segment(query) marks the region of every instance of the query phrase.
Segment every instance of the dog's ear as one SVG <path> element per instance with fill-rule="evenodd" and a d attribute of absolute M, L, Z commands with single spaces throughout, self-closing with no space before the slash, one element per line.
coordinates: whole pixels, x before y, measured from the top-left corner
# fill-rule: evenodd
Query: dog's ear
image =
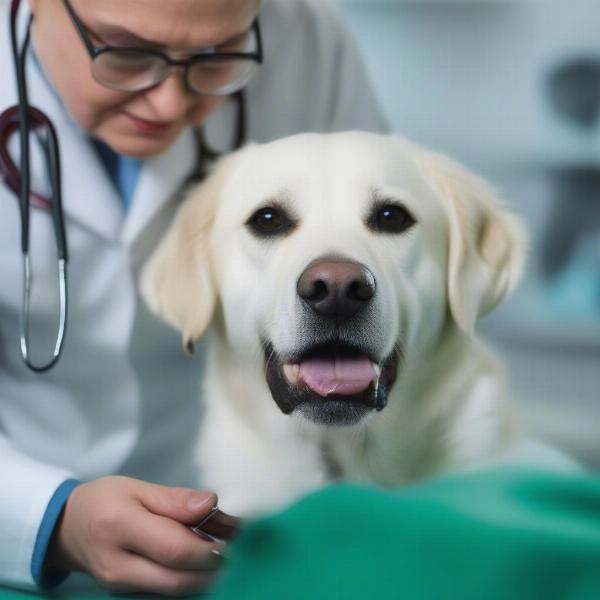
<path fill-rule="evenodd" d="M 150 309 L 182 333 L 183 346 L 189 353 L 193 352 L 194 342 L 205 330 L 211 321 L 217 297 L 216 288 L 211 266 L 210 243 L 212 227 L 222 187 L 227 175 L 229 159 L 225 158 L 218 163 L 206 180 L 189 191 L 162 240 L 142 270 L 140 281 L 141 293 Z"/>
<path fill-rule="evenodd" d="M 455 162 L 443 156 L 426 152 L 425 163 L 432 185 L 444 204 L 449 222 L 448 276 L 447 293 L 451 315 L 462 330 L 472 332 L 476 320 L 491 310 L 515 287 L 522 273 L 525 256 L 525 232 L 518 218 L 504 209 L 496 195 L 487 184 Z"/>

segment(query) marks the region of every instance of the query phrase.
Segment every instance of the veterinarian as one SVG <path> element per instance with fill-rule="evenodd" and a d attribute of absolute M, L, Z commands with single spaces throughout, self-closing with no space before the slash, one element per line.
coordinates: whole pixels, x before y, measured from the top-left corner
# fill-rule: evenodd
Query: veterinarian
<path fill-rule="evenodd" d="M 147 313 L 136 294 L 137 273 L 169 222 L 190 176 L 200 178 L 210 158 L 247 140 L 261 142 L 299 132 L 356 129 L 383 131 L 385 127 L 353 42 L 333 9 L 319 0 L 219 0 L 119 0 L 22 0 L 0 0 L 3 30 L 0 39 L 0 113 L 19 103 L 9 29 L 10 11 L 18 9 L 17 27 L 21 48 L 30 22 L 31 43 L 25 54 L 24 69 L 29 103 L 50 118 L 58 137 L 68 276 L 61 278 L 57 257 L 56 232 L 47 200 L 56 197 L 57 178 L 52 185 L 53 154 L 44 150 L 44 135 L 30 134 L 31 205 L 28 237 L 32 287 L 25 323 L 29 328 L 22 346 L 23 263 L 19 196 L 4 179 L 0 189 L 0 585 L 24 589 L 83 587 L 93 580 L 112 590 L 181 593 L 202 589 L 212 581 L 220 563 L 220 545 L 197 537 L 188 528 L 208 514 L 217 501 L 211 491 L 203 491 L 191 458 L 200 415 L 197 399 L 203 359 L 201 343 L 192 359 L 182 352 L 179 336 Z M 3 114 L 0 144 L 13 167 L 19 168 L 21 147 L 15 111 L 11 121 Z M 51 353 L 62 334 L 59 285 L 67 284 L 66 336 L 58 362 Z M 244 53 L 228 68 L 217 68 L 220 53 Z"/>

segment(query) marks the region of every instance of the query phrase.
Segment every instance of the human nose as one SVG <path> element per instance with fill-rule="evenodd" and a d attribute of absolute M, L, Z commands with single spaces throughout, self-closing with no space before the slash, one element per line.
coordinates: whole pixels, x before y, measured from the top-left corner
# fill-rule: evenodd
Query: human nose
<path fill-rule="evenodd" d="M 170 122 L 179 120 L 187 111 L 192 92 L 189 91 L 184 81 L 182 71 L 174 67 L 165 79 L 145 93 L 146 98 L 153 106 L 157 119 L 161 121 Z"/>

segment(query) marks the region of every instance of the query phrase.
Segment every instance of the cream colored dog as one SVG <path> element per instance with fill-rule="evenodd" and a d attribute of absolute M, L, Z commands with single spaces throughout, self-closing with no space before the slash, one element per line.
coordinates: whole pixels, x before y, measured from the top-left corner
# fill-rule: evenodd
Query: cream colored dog
<path fill-rule="evenodd" d="M 516 218 L 505 211 L 484 183 L 453 162 L 398 137 L 349 132 L 329 135 L 305 134 L 246 148 L 221 161 L 207 181 L 192 191 L 142 276 L 142 291 L 152 309 L 181 332 L 187 348 L 213 324 L 204 396 L 205 416 L 198 455 L 206 486 L 218 492 L 223 509 L 243 515 L 277 507 L 336 478 L 394 486 L 447 470 L 469 468 L 496 461 L 517 442 L 518 434 L 506 395 L 501 365 L 473 334 L 475 321 L 511 291 L 521 274 L 524 251 L 523 231 Z"/>

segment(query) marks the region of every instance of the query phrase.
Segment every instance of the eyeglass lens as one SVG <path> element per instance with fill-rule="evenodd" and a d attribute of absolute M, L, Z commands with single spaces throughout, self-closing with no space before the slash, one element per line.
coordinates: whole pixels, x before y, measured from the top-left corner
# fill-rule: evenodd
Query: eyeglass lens
<path fill-rule="evenodd" d="M 92 62 L 92 74 L 98 82 L 110 88 L 125 91 L 136 91 L 151 87 L 164 80 L 170 71 L 171 65 L 159 55 L 142 50 L 132 49 L 116 49 L 112 48 L 99 53 Z M 231 93 L 242 88 L 250 78 L 257 64 L 252 58 L 219 57 L 219 53 L 207 53 L 199 55 L 186 66 L 186 82 L 191 89 L 199 93 L 218 95 Z M 228 43 L 225 52 L 253 52 L 255 45 L 252 32 L 247 32 L 235 45 Z"/>

